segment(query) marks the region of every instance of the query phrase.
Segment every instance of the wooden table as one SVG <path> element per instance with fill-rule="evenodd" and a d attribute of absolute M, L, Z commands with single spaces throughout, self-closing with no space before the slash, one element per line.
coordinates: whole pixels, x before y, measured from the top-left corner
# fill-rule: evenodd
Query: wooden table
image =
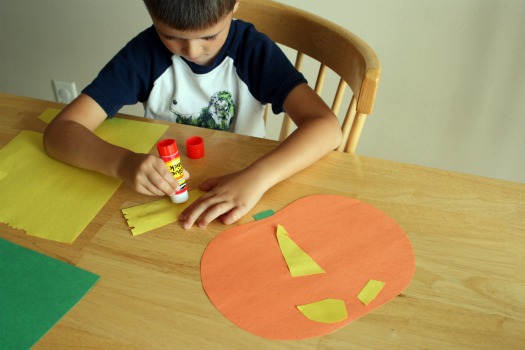
<path fill-rule="evenodd" d="M 152 201 L 151 197 L 138 194 L 122 186 L 73 244 L 63 244 L 36 238 L 0 223 L 0 237 L 101 275 L 99 282 L 56 326 L 37 343 L 35 349 L 81 348 L 134 349 L 374 349 L 512 349 L 525 348 L 525 185 L 383 160 L 332 152 L 319 162 L 271 189 L 250 214 L 270 208 L 278 210 L 297 199 L 312 194 L 336 194 L 356 198 L 377 207 L 398 222 L 409 237 L 415 252 L 416 272 L 410 285 L 400 297 L 330 335 L 301 341 L 274 341 L 255 336 L 233 325 L 214 308 L 202 289 L 199 268 L 200 257 L 209 241 L 228 227 L 215 221 L 204 229 L 195 228 L 185 232 L 177 222 L 133 238 L 119 208 Z M 171 125 L 164 136 L 182 140 L 192 135 L 201 135 L 205 141 L 207 156 L 201 160 L 181 159 L 192 175 L 188 185 L 194 188 L 205 178 L 240 169 L 275 147 L 276 142 L 180 125 Z M 4 146 L 23 129 L 44 132 L 45 124 L 37 118 L 48 107 L 63 107 L 58 103 L 2 94 L 0 98 L 0 147 Z M 238 224 L 253 221 L 248 214 Z"/>

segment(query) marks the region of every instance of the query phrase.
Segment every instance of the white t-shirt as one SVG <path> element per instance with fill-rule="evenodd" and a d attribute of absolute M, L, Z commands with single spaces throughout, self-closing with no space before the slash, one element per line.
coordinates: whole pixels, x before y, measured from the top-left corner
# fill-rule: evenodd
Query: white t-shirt
<path fill-rule="evenodd" d="M 145 117 L 233 132 L 251 136 L 263 137 L 265 133 L 263 117 L 264 105 L 271 102 L 274 113 L 282 113 L 284 100 L 290 91 L 298 85 L 306 81 L 303 75 L 295 69 L 279 47 L 265 35 L 257 31 L 251 24 L 238 20 L 233 20 L 226 42 L 210 66 L 200 66 L 170 52 L 163 44 L 153 26 L 145 30 L 129 42 L 102 70 L 94 81 L 82 91 L 97 102 L 111 118 L 124 106 L 143 102 L 145 109 Z"/>

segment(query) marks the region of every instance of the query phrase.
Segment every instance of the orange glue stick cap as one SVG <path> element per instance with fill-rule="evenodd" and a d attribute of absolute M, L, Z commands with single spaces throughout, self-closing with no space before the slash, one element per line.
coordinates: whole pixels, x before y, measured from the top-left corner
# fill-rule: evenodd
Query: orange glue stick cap
<path fill-rule="evenodd" d="M 192 159 L 198 159 L 203 157 L 204 155 L 204 145 L 202 137 L 194 136 L 189 138 L 186 141 L 186 146 L 188 157 Z"/>
<path fill-rule="evenodd" d="M 157 148 L 158 152 L 161 157 L 169 157 L 174 155 L 178 153 L 178 148 L 175 140 L 173 139 L 164 139 L 166 140 L 159 141 L 157 144 Z"/>

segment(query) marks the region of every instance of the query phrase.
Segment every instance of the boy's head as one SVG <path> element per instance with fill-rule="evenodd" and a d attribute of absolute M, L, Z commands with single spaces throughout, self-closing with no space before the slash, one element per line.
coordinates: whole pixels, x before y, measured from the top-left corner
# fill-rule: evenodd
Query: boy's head
<path fill-rule="evenodd" d="M 180 31 L 192 31 L 206 29 L 216 24 L 228 14 L 232 12 L 238 0 L 143 0 L 152 18 Z"/>
<path fill-rule="evenodd" d="M 172 53 L 198 65 L 210 65 L 220 51 L 227 39 L 233 14 L 237 8 L 239 0 L 144 0 L 156 30 L 162 42 Z"/>

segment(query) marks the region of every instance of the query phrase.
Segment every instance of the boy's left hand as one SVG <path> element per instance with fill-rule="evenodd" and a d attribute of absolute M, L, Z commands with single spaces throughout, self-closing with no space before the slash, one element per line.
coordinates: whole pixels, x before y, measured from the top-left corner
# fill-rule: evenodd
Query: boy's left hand
<path fill-rule="evenodd" d="M 194 223 L 203 228 L 218 217 L 225 224 L 231 224 L 238 220 L 252 209 L 266 191 L 276 184 L 310 165 L 338 146 L 341 142 L 342 134 L 338 119 L 324 102 L 307 84 L 300 84 L 289 93 L 282 105 L 298 128 L 275 148 L 241 171 L 219 177 L 209 179 L 200 185 L 200 190 L 209 191 L 186 208 L 179 217 L 184 229 L 189 229 Z"/>
<path fill-rule="evenodd" d="M 258 176 L 247 169 L 238 172 L 218 177 L 211 178 L 203 182 L 199 187 L 202 190 L 208 192 L 195 201 L 180 214 L 179 219 L 185 229 L 190 229 L 194 223 L 202 228 L 218 217 L 225 224 L 231 224 L 237 221 L 253 208 L 268 188 L 262 178 Z"/>

